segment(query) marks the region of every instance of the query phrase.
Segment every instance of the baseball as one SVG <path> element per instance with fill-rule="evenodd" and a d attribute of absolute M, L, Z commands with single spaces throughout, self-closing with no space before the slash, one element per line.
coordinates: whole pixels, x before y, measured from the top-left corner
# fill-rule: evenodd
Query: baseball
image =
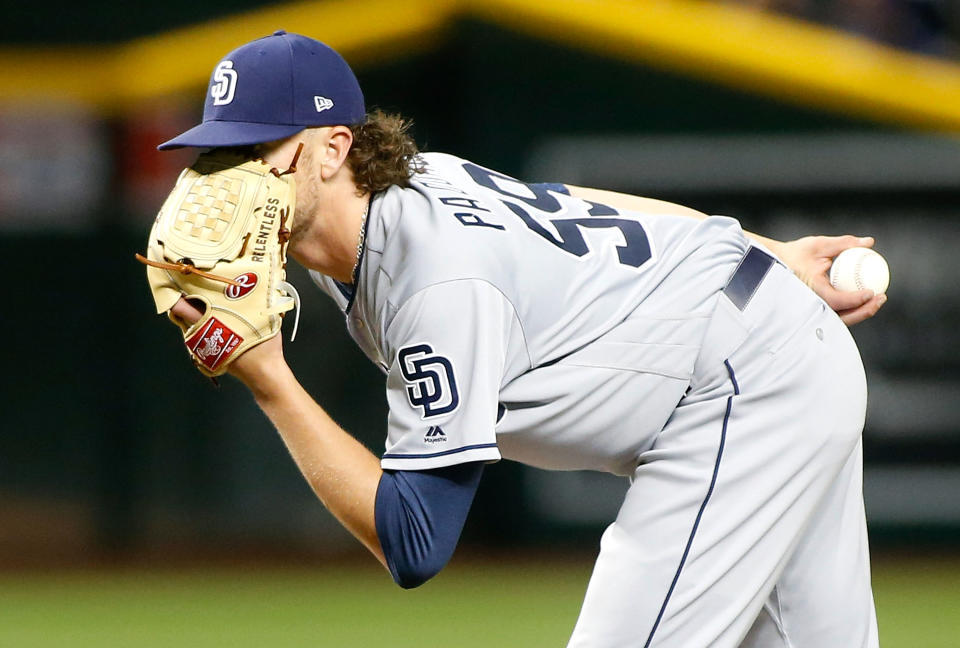
<path fill-rule="evenodd" d="M 854 291 L 868 289 L 877 294 L 885 293 L 889 284 L 889 268 L 887 263 L 881 255 L 870 248 L 856 247 L 845 250 L 835 258 L 830 270 L 830 282 L 836 289 L 844 291 Z"/>

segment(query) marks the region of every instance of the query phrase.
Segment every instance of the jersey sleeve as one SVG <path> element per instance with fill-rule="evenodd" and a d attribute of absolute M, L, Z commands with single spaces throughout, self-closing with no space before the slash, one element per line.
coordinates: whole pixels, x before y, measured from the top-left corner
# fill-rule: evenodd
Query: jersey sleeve
<path fill-rule="evenodd" d="M 469 279 L 445 282 L 424 289 L 410 297 L 397 313 L 386 332 L 385 344 L 388 361 L 387 394 L 389 408 L 386 450 L 380 463 L 385 470 L 423 470 L 471 462 L 487 462 L 500 460 L 495 434 L 500 388 L 503 377 L 510 331 L 515 324 L 514 308 L 500 291 L 485 281 Z"/>

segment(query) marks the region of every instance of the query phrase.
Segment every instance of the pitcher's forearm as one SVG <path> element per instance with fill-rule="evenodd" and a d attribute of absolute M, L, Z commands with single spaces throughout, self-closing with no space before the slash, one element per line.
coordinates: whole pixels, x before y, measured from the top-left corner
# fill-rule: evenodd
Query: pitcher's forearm
<path fill-rule="evenodd" d="M 707 215 L 697 210 L 670 202 L 611 191 L 581 187 L 570 185 L 565 185 L 572 196 L 603 203 L 615 208 L 631 211 L 638 211 L 647 213 L 668 214 L 683 216 L 700 220 L 705 219 Z M 744 231 L 748 238 L 763 245 L 776 255 L 780 256 L 782 243 L 776 240 L 761 236 L 751 232 Z"/>
<path fill-rule="evenodd" d="M 315 493 L 331 513 L 373 553 L 381 563 L 385 562 L 376 531 L 374 511 L 376 493 L 382 472 L 377 458 L 361 444 L 336 424 L 302 387 L 284 362 L 275 362 L 270 365 L 244 374 L 241 379 L 250 387 L 258 404 L 275 426 L 301 472 Z"/>
<path fill-rule="evenodd" d="M 707 215 L 694 209 L 665 201 L 606 190 L 569 185 L 565 185 L 572 196 L 605 204 L 619 209 L 649 213 L 672 214 L 690 217 L 703 220 Z"/>
<path fill-rule="evenodd" d="M 886 301 L 886 295 L 875 295 L 870 291 L 838 291 L 829 283 L 827 273 L 835 257 L 845 249 L 856 246 L 869 247 L 874 243 L 872 237 L 838 236 L 815 236 L 784 242 L 762 236 L 748 231 L 743 232 L 748 238 L 765 247 L 775 255 L 834 310 L 849 327 L 873 316 Z M 675 215 L 702 220 L 708 215 L 693 209 L 664 201 L 610 191 L 565 185 L 571 195 L 585 200 L 603 203 L 615 208 L 646 213 Z"/>

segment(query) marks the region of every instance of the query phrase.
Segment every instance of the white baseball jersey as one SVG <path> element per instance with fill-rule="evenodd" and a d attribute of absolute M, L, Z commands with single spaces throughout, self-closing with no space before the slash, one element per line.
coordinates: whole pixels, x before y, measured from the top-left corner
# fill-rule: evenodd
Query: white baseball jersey
<path fill-rule="evenodd" d="M 546 468 L 603 470 L 630 476 L 631 484 L 616 520 L 607 529 L 570 647 L 844 648 L 877 646 L 862 498 L 860 444 L 866 398 L 862 365 L 851 337 L 836 315 L 791 273 L 768 257 L 742 300 L 730 288 L 751 272 L 749 246 L 736 220 L 623 212 L 566 195 L 559 186 L 528 185 L 450 155 L 424 154 L 428 172 L 374 197 L 368 217 L 365 248 L 354 291 L 316 273 L 312 278 L 346 310 L 349 331 L 368 356 L 386 371 L 389 416 L 384 469 L 416 470 L 503 457 Z"/>
<path fill-rule="evenodd" d="M 409 188 L 394 187 L 374 197 L 369 210 L 364 254 L 353 302 L 335 281 L 314 272 L 313 279 L 347 311 L 349 331 L 369 357 L 386 370 L 390 416 L 383 468 L 428 469 L 470 461 L 492 461 L 503 457 L 553 469 L 597 469 L 628 475 L 687 388 L 717 296 L 747 246 L 736 220 L 714 217 L 701 222 L 685 217 L 628 213 L 575 198 L 544 185 L 529 185 L 448 154 L 425 153 L 426 173 L 415 175 Z M 617 395 L 618 376 L 572 368 L 617 368 L 648 376 L 640 391 Z"/>

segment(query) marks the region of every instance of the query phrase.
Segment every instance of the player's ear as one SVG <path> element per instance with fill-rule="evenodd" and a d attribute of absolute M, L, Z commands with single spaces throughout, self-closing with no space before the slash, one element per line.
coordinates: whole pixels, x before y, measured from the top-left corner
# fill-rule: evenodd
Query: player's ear
<path fill-rule="evenodd" d="M 345 163 L 351 146 L 353 142 L 353 133 L 347 126 L 334 126 L 329 128 L 324 141 L 323 160 L 321 170 L 321 176 L 325 180 L 336 174 Z"/>

